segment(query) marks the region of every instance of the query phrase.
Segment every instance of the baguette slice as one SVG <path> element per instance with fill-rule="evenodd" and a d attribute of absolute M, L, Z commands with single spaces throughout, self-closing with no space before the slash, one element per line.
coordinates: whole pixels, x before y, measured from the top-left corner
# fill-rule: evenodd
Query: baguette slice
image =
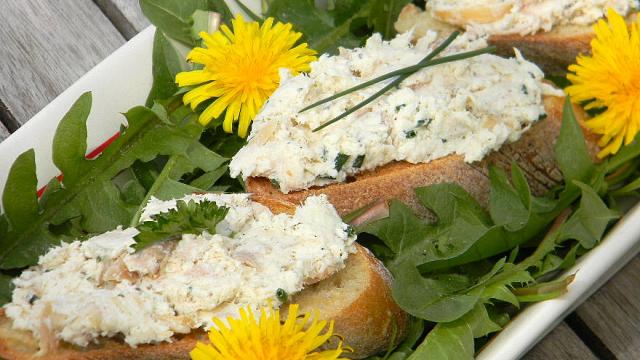
<path fill-rule="evenodd" d="M 513 48 L 519 49 L 526 59 L 535 63 L 542 68 L 546 75 L 552 75 L 561 76 L 567 73 L 567 67 L 575 62 L 578 55 L 590 53 L 590 43 L 594 36 L 592 26 L 581 26 L 572 25 L 568 26 L 558 26 L 547 32 L 539 32 L 535 34 L 523 36 L 518 34 L 494 35 L 489 37 L 488 42 L 497 47 L 497 54 L 509 57 L 513 55 Z M 445 23 L 432 17 L 430 13 L 419 8 L 411 3 L 403 8 L 395 25 L 397 32 L 405 32 L 415 27 L 415 38 L 423 37 L 427 30 L 444 31 L 445 35 L 457 29 L 452 24 L 461 24 L 462 20 L 458 19 L 461 13 L 451 17 L 452 23 Z M 635 15 L 630 15 L 627 20 L 628 24 L 634 19 Z M 473 14 L 468 15 L 473 18 Z"/>
<path fill-rule="evenodd" d="M 488 166 L 493 164 L 508 170 L 512 161 L 516 162 L 524 171 L 533 193 L 539 196 L 563 179 L 554 159 L 554 144 L 561 128 L 564 97 L 548 97 L 544 98 L 544 103 L 547 113 L 547 118 L 536 123 L 515 143 L 503 145 L 501 149 L 488 155 L 482 161 L 470 164 L 464 162 L 461 156 L 452 155 L 426 163 L 412 164 L 405 162 L 393 162 L 373 170 L 359 174 L 350 182 L 340 183 L 284 194 L 277 189 L 266 178 L 248 178 L 246 184 L 249 192 L 278 201 L 300 203 L 309 195 L 326 194 L 341 216 L 367 205 L 379 201 L 398 199 L 425 216 L 429 213 L 420 205 L 413 189 L 418 187 L 447 182 L 457 183 L 464 188 L 485 207 L 488 203 L 489 191 Z M 597 152 L 596 137 L 584 130 L 590 152 L 595 156 Z M 587 116 L 581 108 L 573 107 L 580 122 Z"/>
<path fill-rule="evenodd" d="M 397 326 L 398 332 L 395 340 L 400 341 L 406 334 L 410 317 L 398 307 L 391 297 L 391 274 L 366 248 L 356 245 L 357 251 L 349 257 L 343 270 L 307 288 L 291 300 L 300 304 L 300 312 L 319 310 L 324 319 L 335 321 L 334 332 L 345 338 L 344 344 L 354 349 L 353 353 L 344 355 L 357 359 L 367 357 L 390 347 L 392 326 Z M 195 330 L 188 334 L 175 336 L 173 343 L 162 343 L 150 345 L 143 345 L 133 348 L 116 338 L 101 338 L 98 344 L 93 344 L 85 348 L 65 343 L 56 344 L 53 340 L 49 341 L 51 350 L 42 356 L 38 356 L 39 343 L 32 337 L 31 333 L 12 329 L 11 322 L 0 307 L 0 359 L 15 360 L 37 359 L 58 360 L 80 360 L 135 359 L 139 360 L 182 359 L 189 359 L 189 353 L 198 341 L 208 343 L 207 334 L 201 330 Z M 293 213 L 296 207 L 292 203 L 254 195 L 254 200 L 268 207 L 275 213 Z M 283 310 L 289 307 L 285 304 Z"/>

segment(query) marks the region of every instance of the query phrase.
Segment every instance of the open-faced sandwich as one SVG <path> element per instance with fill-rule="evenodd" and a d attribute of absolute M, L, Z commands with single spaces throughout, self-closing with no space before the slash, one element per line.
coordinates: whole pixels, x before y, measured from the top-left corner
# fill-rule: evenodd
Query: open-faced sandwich
<path fill-rule="evenodd" d="M 403 7 L 381 1 L 328 2 L 335 7 L 323 10 L 310 1 L 266 0 L 265 18 L 235 16 L 220 2 L 172 2 L 151 0 L 140 3 L 154 25 L 153 84 L 146 106 L 136 106 L 125 113 L 127 124 L 97 151 L 86 154 L 91 95 L 84 93 L 61 120 L 52 142 L 53 178 L 39 179 L 34 149 L 19 154 L 5 178 L 0 228 L 0 359 L 102 359 L 285 360 L 354 358 L 389 359 L 469 359 L 526 304 L 562 296 L 575 277 L 560 274 L 574 265 L 577 258 L 596 246 L 618 212 L 617 198 L 638 193 L 640 141 L 633 141 L 640 128 L 638 77 L 620 69 L 640 63 L 640 23 L 625 25 L 634 3 L 616 0 L 428 1 L 426 12 L 408 5 L 396 25 L 407 32 L 394 35 L 393 22 Z M 567 79 L 573 84 L 563 91 L 551 84 L 533 58 L 548 67 L 570 60 L 591 35 L 587 27 L 601 17 L 607 5 L 616 9 L 597 27 L 593 58 L 581 57 Z M 506 58 L 493 54 L 491 42 L 509 50 Z M 192 49 L 184 60 L 183 45 Z"/>
<path fill-rule="evenodd" d="M 335 329 L 354 351 L 351 355 L 356 358 L 366 357 L 388 348 L 391 341 L 399 341 L 405 335 L 408 318 L 391 299 L 389 272 L 368 251 L 354 242 L 355 236 L 324 197 L 310 197 L 300 206 L 269 201 L 255 202 L 246 194 L 213 195 L 189 195 L 180 200 L 164 201 L 153 199 L 147 206 L 142 217 L 144 229 L 120 228 L 80 241 L 65 243 L 51 249 L 33 266 L 16 279 L 12 301 L 4 307 L 0 325 L 0 358 L 29 359 L 36 355 L 49 359 L 152 359 L 185 358 L 198 341 L 206 342 L 205 330 L 213 326 L 213 319 L 236 315 L 239 309 L 247 306 L 257 312 L 261 306 L 279 307 L 288 300 L 299 304 L 301 312 L 321 310 L 323 318 L 335 321 Z M 196 233 L 191 229 L 169 240 L 157 241 L 162 227 L 176 227 L 176 216 L 191 216 L 190 223 L 206 222 L 209 230 Z M 392 326 L 398 334 L 391 340 Z"/>
<path fill-rule="evenodd" d="M 623 15 L 631 22 L 633 11 L 638 9 L 638 3 L 633 0 L 427 0 L 425 11 L 412 4 L 407 5 L 402 11 L 395 25 L 398 31 L 403 32 L 415 28 L 416 36 L 420 37 L 428 30 L 438 29 L 450 31 L 459 27 L 475 35 L 488 36 L 489 43 L 496 45 L 500 54 L 508 56 L 513 52 L 514 47 L 519 49 L 527 59 L 541 66 L 547 74 L 556 75 L 566 73 L 568 65 L 574 63 L 577 54 L 590 52 L 590 43 L 594 36 L 592 25 L 606 14 L 607 9 L 611 8 Z"/>
<path fill-rule="evenodd" d="M 514 59 L 487 54 L 420 70 L 377 100 L 338 122 L 318 131 L 313 130 L 380 90 L 381 85 L 360 90 L 302 113 L 305 106 L 398 68 L 415 64 L 440 43 L 438 33 L 430 31 L 412 46 L 412 32 L 403 33 L 390 41 L 383 41 L 378 34 L 370 38 L 365 47 L 346 50 L 335 56 L 323 56 L 311 66 L 310 74 L 291 77 L 284 73 L 280 87 L 271 97 L 255 120 L 248 142 L 233 158 L 230 165 L 232 176 L 242 175 L 250 192 L 296 203 L 313 194 L 326 194 L 342 215 L 379 200 L 399 199 L 419 209 L 413 188 L 444 182 L 457 182 L 484 204 L 488 202 L 488 164 L 509 167 L 512 161 L 524 168 L 534 193 L 540 194 L 560 181 L 561 176 L 554 162 L 553 146 L 560 129 L 564 99 L 562 92 L 545 82 L 540 69 L 517 53 Z M 461 35 L 443 52 L 443 56 L 486 46 L 484 40 Z"/>

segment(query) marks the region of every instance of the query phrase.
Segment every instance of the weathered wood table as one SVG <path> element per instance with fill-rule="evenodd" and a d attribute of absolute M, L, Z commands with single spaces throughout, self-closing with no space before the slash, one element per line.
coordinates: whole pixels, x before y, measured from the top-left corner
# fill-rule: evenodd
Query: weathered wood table
<path fill-rule="evenodd" d="M 0 0 L 0 141 L 17 129 L 82 75 L 149 24 L 141 14 L 137 0 Z M 536 346 L 525 358 L 530 359 L 640 359 L 640 256 L 634 260 Z"/>

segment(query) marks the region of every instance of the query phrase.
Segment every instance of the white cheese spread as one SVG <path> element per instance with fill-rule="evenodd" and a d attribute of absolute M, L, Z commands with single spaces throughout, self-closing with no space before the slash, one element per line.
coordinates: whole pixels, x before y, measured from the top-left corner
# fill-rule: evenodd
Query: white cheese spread
<path fill-rule="evenodd" d="M 629 14 L 633 8 L 637 8 L 637 2 L 630 0 L 428 0 L 427 9 L 436 19 L 464 27 L 468 31 L 475 34 L 517 34 L 524 35 L 533 34 L 539 31 L 549 31 L 556 26 L 571 25 L 591 25 L 604 16 L 608 8 L 612 8 L 620 14 L 625 15 Z"/>
<path fill-rule="evenodd" d="M 459 154 L 468 162 L 477 161 L 506 142 L 514 141 L 536 121 L 546 115 L 541 96 L 558 92 L 542 82 L 544 74 L 536 65 L 524 60 L 516 51 L 516 58 L 507 59 L 492 55 L 483 55 L 460 61 L 439 65 L 419 71 L 400 84 L 399 88 L 390 91 L 358 111 L 318 132 L 312 130 L 369 97 L 389 82 L 384 82 L 355 92 L 302 113 L 298 112 L 306 106 L 363 82 L 397 69 L 417 64 L 440 43 L 438 34 L 430 31 L 415 46 L 410 43 L 412 33 L 404 33 L 389 41 L 383 41 L 378 33 L 371 37 L 363 48 L 342 49 L 337 56 L 324 55 L 311 65 L 310 73 L 292 77 L 282 70 L 280 85 L 254 120 L 248 143 L 232 159 L 230 166 L 232 176 L 265 177 L 277 184 L 283 193 L 346 180 L 347 176 L 397 160 L 404 160 L 413 163 L 426 162 L 452 154 Z M 472 39 L 465 33 L 458 38 L 444 51 L 444 55 L 480 48 L 487 45 L 483 39 Z"/>
<path fill-rule="evenodd" d="M 251 201 L 247 194 L 189 195 L 182 200 L 202 201 L 206 199 L 229 208 L 228 214 L 218 226 L 217 234 L 184 235 L 181 240 L 156 244 L 137 252 L 132 249 L 136 228 L 118 229 L 81 241 L 61 244 L 40 258 L 38 265 L 26 270 L 16 279 L 12 302 L 4 306 L 6 315 L 12 320 L 14 329 L 31 331 L 38 340 L 51 337 L 84 347 L 99 337 L 122 335 L 129 345 L 169 341 L 175 333 L 187 333 L 196 328 L 212 326 L 212 318 L 236 315 L 239 307 L 250 305 L 255 309 L 262 305 L 280 306 L 276 293 L 280 288 L 289 294 L 299 292 L 306 285 L 322 279 L 343 268 L 347 256 L 354 251 L 354 237 L 324 196 L 311 197 L 291 215 L 283 214 L 274 215 L 266 207 Z M 151 215 L 176 207 L 176 201 L 163 201 L 152 199 L 144 212 L 143 220 L 150 220 Z"/>

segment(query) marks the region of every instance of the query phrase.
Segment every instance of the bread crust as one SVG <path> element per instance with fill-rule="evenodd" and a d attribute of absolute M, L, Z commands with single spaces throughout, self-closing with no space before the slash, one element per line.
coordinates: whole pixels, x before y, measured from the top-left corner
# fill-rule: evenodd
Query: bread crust
<path fill-rule="evenodd" d="M 349 358 L 358 359 L 365 358 L 388 349 L 393 340 L 396 344 L 407 335 L 410 317 L 394 301 L 391 293 L 392 275 L 376 257 L 367 249 L 357 244 L 357 253 L 349 257 L 346 264 L 354 271 L 358 271 L 366 277 L 365 286 L 359 290 L 358 296 L 352 301 L 344 305 L 332 314 L 322 313 L 328 319 L 335 320 L 334 327 L 334 333 L 343 336 L 345 344 L 354 349 L 354 352 L 343 354 Z M 293 303 L 299 303 L 301 311 L 312 311 L 323 304 L 340 302 L 335 293 L 321 292 L 323 287 L 350 286 L 339 282 L 350 282 L 344 278 L 350 274 L 346 272 L 333 277 L 326 279 L 312 287 L 310 292 L 303 292 L 293 298 Z"/>
<path fill-rule="evenodd" d="M 514 52 L 515 47 L 523 54 L 524 58 L 536 64 L 543 70 L 546 75 L 561 76 L 565 75 L 568 70 L 568 66 L 576 62 L 576 57 L 581 54 L 586 54 L 590 53 L 590 43 L 594 37 L 594 33 L 591 27 L 578 28 L 576 32 L 553 31 L 549 32 L 541 32 L 531 35 L 522 36 L 517 34 L 499 35 L 491 35 L 488 40 L 489 44 L 496 46 L 498 55 L 509 57 L 513 56 Z"/>
<path fill-rule="evenodd" d="M 345 276 L 350 272 L 366 272 L 369 280 L 359 291 L 359 295 L 355 301 L 345 304 L 343 311 L 321 314 L 325 318 L 335 320 L 335 332 L 345 337 L 345 342 L 355 350 L 351 355 L 357 358 L 369 356 L 387 348 L 391 340 L 388 324 L 395 322 L 398 327 L 397 341 L 406 335 L 408 323 L 408 315 L 400 309 L 391 296 L 391 276 L 387 269 L 368 250 L 356 244 L 357 251 L 348 258 L 344 269 L 322 281 L 333 281 L 332 278 Z M 133 348 L 118 339 L 110 338 L 100 338 L 98 343 L 84 348 L 61 342 L 54 350 L 42 356 L 36 356 L 39 345 L 29 332 L 12 330 L 10 319 L 5 316 L 4 309 L 0 308 L 0 359 L 17 360 L 37 359 L 56 360 L 102 360 L 115 359 L 132 360 L 189 359 L 189 353 L 195 346 L 198 341 L 208 343 L 207 333 L 198 329 L 184 335 L 176 335 L 171 343 L 146 344 Z M 273 213 L 295 213 L 296 204 L 283 200 L 252 194 L 252 199 L 268 207 Z M 301 311 L 313 311 L 314 305 L 326 300 L 313 292 L 321 285 L 317 284 L 301 291 L 308 303 L 301 307 Z M 365 322 L 374 328 L 365 327 L 361 322 Z"/>
<path fill-rule="evenodd" d="M 564 97 L 549 96 L 544 98 L 547 117 L 533 125 L 517 142 L 505 145 L 498 151 L 493 152 L 479 162 L 468 164 L 459 155 L 451 155 L 427 163 L 411 164 L 403 161 L 390 163 L 373 170 L 356 175 L 352 182 L 339 183 L 283 194 L 264 178 L 250 178 L 245 182 L 249 192 L 276 200 L 300 203 L 310 195 L 326 194 L 341 215 L 345 215 L 364 206 L 379 201 L 398 199 L 425 216 L 429 213 L 420 205 L 413 190 L 417 187 L 426 186 L 446 182 L 453 182 L 463 187 L 484 206 L 488 205 L 489 190 L 488 167 L 492 164 L 508 170 L 512 161 L 517 163 L 523 170 L 534 195 L 541 195 L 563 179 L 554 159 L 554 146 L 561 127 Z M 590 151 L 594 158 L 598 150 L 595 136 L 583 128 Z M 582 122 L 587 116 L 581 108 L 574 107 L 577 118 Z"/>
<path fill-rule="evenodd" d="M 515 47 L 519 50 L 527 60 L 534 62 L 544 71 L 546 75 L 563 76 L 568 72 L 568 66 L 576 62 L 576 57 L 581 54 L 589 54 L 591 50 L 590 44 L 594 36 L 593 25 L 583 26 L 569 25 L 571 26 L 558 26 L 547 32 L 542 31 L 529 35 L 510 34 L 502 35 L 490 35 L 488 42 L 497 47 L 497 54 L 507 57 L 513 56 Z M 415 34 L 416 38 L 423 36 L 430 27 L 437 31 L 442 29 L 441 21 L 435 19 L 428 13 L 412 4 L 408 4 L 403 8 L 395 25 L 396 29 L 401 33 L 415 27 Z M 635 20 L 636 14 L 627 16 L 627 24 Z M 462 21 L 458 20 L 446 25 L 463 25 Z M 466 19 L 475 17 L 470 15 L 464 15 Z M 477 12 L 482 18 L 482 12 Z M 427 23 L 427 27 L 420 23 Z"/>

